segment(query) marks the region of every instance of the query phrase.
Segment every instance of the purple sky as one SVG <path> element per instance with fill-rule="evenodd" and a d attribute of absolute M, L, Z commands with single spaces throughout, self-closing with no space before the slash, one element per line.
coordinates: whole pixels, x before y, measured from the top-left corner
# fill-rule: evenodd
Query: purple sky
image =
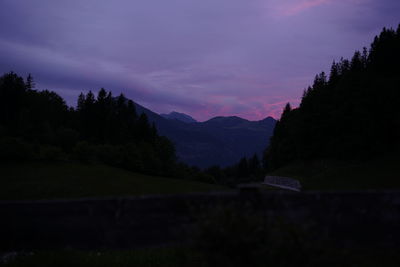
<path fill-rule="evenodd" d="M 46 0 L 0 0 L 0 73 L 14 71 L 22 75 L 32 73 L 39 89 L 53 89 L 64 97 L 73 106 L 80 91 L 97 90 L 102 87 L 117 94 L 123 92 L 127 97 L 159 113 L 167 113 L 173 110 L 186 113 L 201 121 L 220 115 L 224 116 L 235 115 L 254 120 L 262 119 L 267 116 L 279 117 L 285 102 L 297 105 L 304 88 L 311 84 L 315 75 L 321 71 L 328 71 L 333 60 L 351 56 L 355 50 L 369 45 L 373 38 L 384 27 L 396 27 L 400 22 L 400 0 L 167 0 L 70 0 L 66 1 Z"/>

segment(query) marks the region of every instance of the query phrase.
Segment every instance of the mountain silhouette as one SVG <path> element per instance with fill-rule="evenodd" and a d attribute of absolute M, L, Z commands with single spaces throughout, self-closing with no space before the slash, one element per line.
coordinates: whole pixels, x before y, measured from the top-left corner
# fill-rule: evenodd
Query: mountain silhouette
<path fill-rule="evenodd" d="M 193 123 L 198 122 L 195 119 L 188 115 L 183 113 L 176 112 L 172 112 L 168 114 L 160 114 L 160 116 L 164 117 L 164 118 L 172 120 L 178 120 L 187 123 Z"/>
<path fill-rule="evenodd" d="M 269 144 L 269 140 L 272 135 L 276 122 L 271 116 L 259 121 L 250 121 L 236 116 L 226 117 L 216 117 L 204 122 L 195 122 L 189 123 L 176 119 L 168 119 L 136 103 L 136 109 L 138 114 L 145 113 L 151 123 L 154 123 L 160 135 L 166 136 L 174 143 L 178 158 L 185 163 L 203 168 L 214 165 L 227 166 L 237 163 L 244 156 L 249 157 L 256 153 L 260 156 L 264 149 Z"/>

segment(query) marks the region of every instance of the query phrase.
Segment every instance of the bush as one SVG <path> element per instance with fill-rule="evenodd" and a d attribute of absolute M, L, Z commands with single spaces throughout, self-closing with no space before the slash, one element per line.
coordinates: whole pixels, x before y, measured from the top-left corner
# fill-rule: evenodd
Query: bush
<path fill-rule="evenodd" d="M 312 254 L 316 254 L 317 246 L 310 241 L 302 227 L 286 223 L 284 220 L 277 220 L 271 221 L 261 214 L 256 212 L 249 206 L 233 206 L 217 207 L 202 213 L 194 238 L 194 243 L 195 249 L 199 250 L 210 266 L 294 266 L 298 267 L 303 266 L 309 266 Z"/>
<path fill-rule="evenodd" d="M 39 159 L 52 161 L 65 160 L 67 156 L 66 155 L 61 148 L 53 146 L 40 146 L 39 151 Z"/>
<path fill-rule="evenodd" d="M 107 145 L 99 145 L 94 147 L 97 158 L 100 162 L 114 166 L 121 167 L 123 162 L 123 157 L 120 146 L 115 146 L 109 145 L 105 144 Z"/>
<path fill-rule="evenodd" d="M 35 157 L 33 146 L 27 143 L 20 139 L 16 138 L 5 138 L 7 137 L 0 139 L 0 160 L 3 162 L 14 161 L 18 161 L 34 159 Z"/>
<path fill-rule="evenodd" d="M 77 142 L 79 138 L 79 133 L 76 131 L 72 129 L 62 127 L 58 129 L 56 133 L 56 143 L 60 146 L 66 151 L 71 151 L 71 150 L 75 145 Z"/>
<path fill-rule="evenodd" d="M 96 159 L 96 152 L 94 146 L 85 141 L 80 141 L 82 142 L 78 142 L 73 149 L 73 154 L 76 159 L 82 162 L 91 163 L 95 161 Z"/>

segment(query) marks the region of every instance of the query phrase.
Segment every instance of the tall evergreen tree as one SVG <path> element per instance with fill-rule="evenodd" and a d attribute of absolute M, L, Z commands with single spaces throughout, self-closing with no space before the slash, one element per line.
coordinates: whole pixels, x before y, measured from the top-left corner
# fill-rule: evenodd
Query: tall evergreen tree
<path fill-rule="evenodd" d="M 396 100 L 400 98 L 400 49 L 400 33 L 391 29 L 383 29 L 380 35 L 375 38 L 369 50 L 364 47 L 363 52 L 356 51 L 350 61 L 342 58 L 339 63 L 332 63 L 329 81 L 323 72 L 317 75 L 312 86 L 305 90 L 299 108 L 292 109 L 287 104 L 280 119 L 276 125 L 269 147 L 266 151 L 264 160 L 265 164 L 271 168 L 277 168 L 295 160 L 326 158 L 350 159 L 371 157 L 394 152 L 400 150 L 400 112 Z"/>
<path fill-rule="evenodd" d="M 33 90 L 35 87 L 36 86 L 34 81 L 32 75 L 29 73 L 26 80 L 26 88 L 29 90 Z"/>

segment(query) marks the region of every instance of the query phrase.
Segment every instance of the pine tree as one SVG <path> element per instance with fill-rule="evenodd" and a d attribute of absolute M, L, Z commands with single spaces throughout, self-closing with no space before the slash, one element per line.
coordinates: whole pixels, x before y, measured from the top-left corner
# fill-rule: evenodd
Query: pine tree
<path fill-rule="evenodd" d="M 36 85 L 31 74 L 29 73 L 25 83 L 26 85 L 26 89 L 28 90 L 32 90 L 34 89 Z"/>
<path fill-rule="evenodd" d="M 292 110 L 290 103 L 288 103 L 286 104 L 281 117 L 282 118 L 281 120 L 285 118 L 289 115 Z"/>
<path fill-rule="evenodd" d="M 294 160 L 305 160 L 323 158 L 348 159 L 363 158 L 381 155 L 389 152 L 393 153 L 400 148 L 399 135 L 400 137 L 400 110 L 394 102 L 400 98 L 399 88 L 400 80 L 400 36 L 399 28 L 396 33 L 393 29 L 384 29 L 379 36 L 375 37 L 370 49 L 363 48 L 362 52 L 356 51 L 350 61 L 342 58 L 339 63 L 333 62 L 328 83 L 324 72 L 316 75 L 313 86 L 304 91 L 299 108 L 293 109 L 287 104 L 281 117 L 276 125 L 269 147 L 265 153 L 265 165 L 274 168 L 280 167 Z"/>
<path fill-rule="evenodd" d="M 101 88 L 98 94 L 97 99 L 98 102 L 104 103 L 107 96 L 107 93 L 105 89 L 103 88 Z"/>
<path fill-rule="evenodd" d="M 336 84 L 337 80 L 338 82 L 339 76 L 339 68 L 338 63 L 337 65 L 335 61 L 333 61 L 330 72 L 329 79 L 329 83 L 331 86 L 335 84 Z"/>
<path fill-rule="evenodd" d="M 243 157 L 239 162 L 237 166 L 237 174 L 239 179 L 242 179 L 242 181 L 248 180 L 247 179 L 249 175 L 249 170 L 248 161 L 246 157 Z"/>
<path fill-rule="evenodd" d="M 84 110 L 85 106 L 86 99 L 84 94 L 82 93 L 80 93 L 79 97 L 78 95 L 77 106 L 77 110 L 80 111 Z"/>

